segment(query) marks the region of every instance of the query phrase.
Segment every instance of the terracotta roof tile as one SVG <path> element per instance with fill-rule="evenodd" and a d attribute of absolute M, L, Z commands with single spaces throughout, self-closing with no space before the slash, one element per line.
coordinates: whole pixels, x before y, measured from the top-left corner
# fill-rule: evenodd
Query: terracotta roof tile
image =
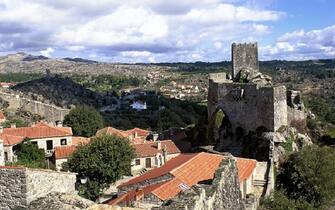
<path fill-rule="evenodd" d="M 155 195 L 162 200 L 166 200 L 170 199 L 174 197 L 180 192 L 202 181 L 209 180 L 213 179 L 216 171 L 222 161 L 225 157 L 221 155 L 207 153 L 201 152 L 202 153 L 186 154 L 181 154 L 167 162 L 166 164 L 159 168 L 154 169 L 119 186 L 122 187 L 131 185 L 162 176 L 166 174 L 171 174 L 174 178 L 162 184 L 158 187 L 155 188 L 150 192 Z M 246 178 L 250 177 L 254 170 L 256 166 L 257 160 L 240 158 L 236 158 L 237 164 L 238 173 L 240 181 L 244 181 Z"/>
<path fill-rule="evenodd" d="M 139 143 L 144 142 L 145 138 L 150 134 L 150 131 L 138 128 L 135 128 L 128 130 L 125 131 L 121 130 L 111 127 L 107 127 L 97 131 L 96 135 L 98 136 L 104 134 L 114 135 L 125 138 L 130 138 L 130 137 L 135 135 L 136 132 L 138 137 L 134 138 L 134 142 L 131 140 L 132 141 L 131 143 L 138 143 L 138 140 L 141 138 L 141 140 Z"/>
<path fill-rule="evenodd" d="M 138 136 L 143 137 L 147 137 L 150 133 L 150 131 L 138 128 L 135 128 L 125 131 L 124 132 L 129 135 L 134 135 L 136 132 Z"/>
<path fill-rule="evenodd" d="M 69 145 L 71 146 L 59 146 L 55 147 L 55 149 L 54 156 L 55 154 L 55 159 L 65 159 L 67 158 L 76 151 L 77 147 L 73 145 Z"/>
<path fill-rule="evenodd" d="M 133 144 L 132 146 L 134 147 L 137 157 L 150 157 L 154 156 L 158 153 L 162 153 L 162 149 L 165 148 L 167 149 L 167 153 L 169 154 L 173 154 L 180 153 L 180 151 L 173 141 L 169 140 L 165 140 L 167 141 L 160 141 L 161 143 L 161 149 L 158 149 L 157 146 L 157 142 L 147 142 L 140 144 Z"/>
<path fill-rule="evenodd" d="M 4 112 L 0 112 L 0 120 L 2 120 L 6 119 L 6 118 L 3 113 Z"/>
<path fill-rule="evenodd" d="M 255 169 L 256 167 L 257 161 L 253 159 L 239 158 L 237 158 L 237 163 L 238 171 L 240 182 L 241 182 L 249 178 Z"/>
<path fill-rule="evenodd" d="M 120 187 L 126 186 L 134 184 L 147 180 L 159 177 L 163 175 L 167 174 L 172 170 L 176 168 L 192 158 L 198 154 L 196 153 L 191 153 L 189 154 L 181 154 L 174 158 L 168 161 L 162 166 L 158 168 L 153 169 L 147 172 L 142 175 L 128 181 L 120 185 Z"/>
<path fill-rule="evenodd" d="M 22 142 L 25 138 L 26 137 L 20 136 L 12 135 L 1 133 L 0 136 L 0 140 L 1 138 L 4 142 L 4 146 L 9 146 L 18 144 Z"/>
<path fill-rule="evenodd" d="M 71 136 L 72 134 L 72 129 L 68 127 L 56 127 L 41 125 L 36 126 L 36 125 L 34 127 L 30 127 L 10 128 L 4 128 L 3 133 L 9 135 L 17 136 L 21 136 L 29 138 L 43 138 L 52 137 Z"/>
<path fill-rule="evenodd" d="M 106 204 L 111 205 L 116 205 L 121 203 L 125 203 L 127 204 L 131 202 L 136 200 L 136 195 L 138 195 L 140 193 L 144 196 L 150 193 L 157 188 L 166 183 L 164 182 L 160 183 L 159 183 L 151 185 L 148 186 L 140 189 L 141 191 L 141 192 L 134 190 L 132 190 L 120 196 L 119 197 L 106 202 Z"/>
<path fill-rule="evenodd" d="M 80 145 L 84 145 L 89 143 L 91 139 L 89 138 L 77 136 L 73 136 L 72 139 L 72 145 L 76 145 L 74 146 Z"/>

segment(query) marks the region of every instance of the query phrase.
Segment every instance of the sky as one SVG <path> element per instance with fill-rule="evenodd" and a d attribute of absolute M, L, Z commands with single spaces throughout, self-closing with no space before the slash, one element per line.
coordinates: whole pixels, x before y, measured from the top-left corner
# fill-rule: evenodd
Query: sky
<path fill-rule="evenodd" d="M 204 61 L 211 62 L 231 59 L 231 42 L 258 42 L 259 50 L 259 56 L 261 60 L 298 60 L 335 58 L 335 0 L 0 0 L 0 55 L 5 55 L 11 53 L 22 52 L 56 58 L 69 57 L 79 57 L 98 61 L 134 63 L 139 62 L 187 62 Z"/>

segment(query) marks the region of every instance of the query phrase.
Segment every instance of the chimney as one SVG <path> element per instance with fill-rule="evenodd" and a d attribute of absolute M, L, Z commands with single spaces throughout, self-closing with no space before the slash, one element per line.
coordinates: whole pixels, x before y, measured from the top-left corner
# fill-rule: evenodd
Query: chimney
<path fill-rule="evenodd" d="M 16 128 L 16 124 L 14 123 L 13 122 L 10 126 L 12 127 L 10 128 Z"/>
<path fill-rule="evenodd" d="M 162 149 L 161 141 L 159 140 L 155 142 L 157 143 L 157 149 L 160 150 Z"/>
<path fill-rule="evenodd" d="M 63 127 L 63 125 L 62 121 L 58 120 L 60 121 L 56 121 L 56 126 L 59 127 Z"/>
<path fill-rule="evenodd" d="M 3 133 L 4 129 L 3 126 L 0 126 L 0 133 Z"/>
<path fill-rule="evenodd" d="M 151 135 L 153 135 L 153 140 L 154 142 L 158 140 L 159 134 L 155 133 Z"/>
<path fill-rule="evenodd" d="M 167 150 L 167 146 L 165 145 L 163 149 L 163 153 L 164 165 L 166 163 L 167 159 L 168 151 Z"/>

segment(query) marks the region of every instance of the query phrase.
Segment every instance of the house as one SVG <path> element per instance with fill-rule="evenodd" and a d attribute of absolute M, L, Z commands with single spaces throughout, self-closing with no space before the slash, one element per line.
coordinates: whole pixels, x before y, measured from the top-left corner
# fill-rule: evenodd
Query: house
<path fill-rule="evenodd" d="M 2 113 L 4 112 L 0 112 L 0 123 L 2 123 L 6 121 L 6 118 L 4 114 Z"/>
<path fill-rule="evenodd" d="M 190 188 L 198 183 L 210 180 L 213 180 L 215 172 L 219 167 L 220 164 L 225 157 L 221 155 L 202 152 L 200 153 L 195 153 L 181 154 L 166 162 L 166 164 L 158 168 L 153 169 L 118 186 L 118 197 L 107 202 L 110 205 L 119 205 L 124 206 L 137 205 L 139 202 L 147 206 L 159 206 L 164 202 L 177 196 L 181 192 Z M 253 192 L 252 180 L 256 166 L 256 160 L 250 159 L 244 159 L 236 158 L 238 175 L 240 184 L 246 192 Z M 243 183 L 251 182 L 251 186 Z"/>
<path fill-rule="evenodd" d="M 5 165 L 4 150 L 4 141 L 0 139 L 0 166 L 4 166 Z"/>
<path fill-rule="evenodd" d="M 121 130 L 111 127 L 107 127 L 97 131 L 96 136 L 102 135 L 105 134 L 114 135 L 120 137 L 127 138 L 130 142 L 132 144 L 142 143 L 146 142 L 146 141 L 149 136 L 151 132 L 150 131 L 138 128 L 135 128 L 128 130 L 125 131 Z"/>
<path fill-rule="evenodd" d="M 135 174 L 142 173 L 144 171 L 159 167 L 163 165 L 169 160 L 179 155 L 181 152 L 178 148 L 174 143 L 174 142 L 170 140 L 161 141 L 157 140 L 159 141 L 149 141 L 144 143 L 138 144 L 133 144 L 132 146 L 134 147 L 135 151 L 136 157 L 132 162 L 132 166 L 131 168 L 132 174 L 137 175 Z"/>
<path fill-rule="evenodd" d="M 72 128 L 68 127 L 64 127 L 54 126 L 44 123 L 40 122 L 30 127 L 23 127 L 17 128 L 13 124 L 11 128 L 0 128 L 0 138 L 4 143 L 4 153 L 5 161 L 11 162 L 16 161 L 16 156 L 15 154 L 17 149 L 17 145 L 26 139 L 35 144 L 37 144 L 38 148 L 45 149 L 46 157 L 50 157 L 53 153 L 56 146 L 66 146 L 72 144 Z"/>
<path fill-rule="evenodd" d="M 54 152 L 53 156 L 52 158 L 57 170 L 61 170 L 62 168 L 62 164 L 66 162 L 70 156 L 71 155 L 76 151 L 78 146 L 87 144 L 90 142 L 90 138 L 73 136 L 75 137 L 72 137 L 72 144 L 67 146 L 56 146 Z"/>
<path fill-rule="evenodd" d="M 140 110 L 146 110 L 147 108 L 146 102 L 144 101 L 145 102 L 141 101 L 137 101 L 133 102 L 130 106 L 133 108 L 131 109 Z"/>

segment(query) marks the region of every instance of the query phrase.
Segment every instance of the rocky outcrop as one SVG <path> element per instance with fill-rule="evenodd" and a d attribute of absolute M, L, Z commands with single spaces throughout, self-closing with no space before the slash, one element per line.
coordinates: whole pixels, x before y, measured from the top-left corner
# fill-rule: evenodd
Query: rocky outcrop
<path fill-rule="evenodd" d="M 169 201 L 164 205 L 160 207 L 152 208 L 158 210 L 182 209 L 189 210 L 240 210 L 245 209 L 243 201 L 241 195 L 239 181 L 237 173 L 237 169 L 235 160 L 231 158 L 226 158 L 228 159 L 223 160 L 220 166 L 216 172 L 213 181 L 208 183 L 198 184 L 187 190 L 183 192 L 177 197 Z"/>

